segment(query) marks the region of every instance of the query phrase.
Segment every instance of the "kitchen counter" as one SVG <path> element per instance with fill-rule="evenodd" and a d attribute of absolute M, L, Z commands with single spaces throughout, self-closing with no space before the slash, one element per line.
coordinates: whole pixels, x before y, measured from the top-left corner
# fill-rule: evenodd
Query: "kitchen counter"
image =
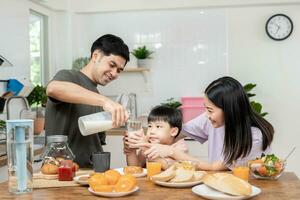
<path fill-rule="evenodd" d="M 284 200 L 282 199 L 293 200 L 300 199 L 300 181 L 294 173 L 290 172 L 286 172 L 277 180 L 258 180 L 250 179 L 250 183 L 262 189 L 262 193 L 251 199 L 256 200 Z M 34 189 L 33 193 L 20 195 L 13 195 L 8 192 L 8 187 L 7 183 L 0 183 L 0 199 L 20 199 L 25 200 L 30 199 L 76 199 L 80 200 L 83 199 L 87 200 L 92 199 L 100 199 L 101 198 L 93 195 L 87 190 L 87 187 L 80 186 L 76 187 L 66 187 L 56 188 L 38 189 Z M 191 192 L 191 188 L 169 188 L 158 186 L 149 181 L 145 178 L 139 178 L 138 181 L 139 191 L 129 196 L 121 197 L 117 199 L 143 199 L 147 200 L 168 199 L 176 200 L 183 199 L 196 199 L 194 200 L 205 199 Z M 102 198 L 101 199 L 110 199 L 108 198 Z"/>

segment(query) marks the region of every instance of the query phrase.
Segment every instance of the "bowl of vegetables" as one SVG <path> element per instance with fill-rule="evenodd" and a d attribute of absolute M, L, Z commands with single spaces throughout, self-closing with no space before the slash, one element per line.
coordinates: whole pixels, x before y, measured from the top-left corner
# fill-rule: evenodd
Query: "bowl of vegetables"
<path fill-rule="evenodd" d="M 287 163 L 283 161 L 273 154 L 269 154 L 267 155 L 262 155 L 261 157 L 254 160 L 249 161 L 249 166 L 253 177 L 259 179 L 267 179 L 274 180 L 279 178 L 282 174 L 285 168 L 286 164 Z"/>

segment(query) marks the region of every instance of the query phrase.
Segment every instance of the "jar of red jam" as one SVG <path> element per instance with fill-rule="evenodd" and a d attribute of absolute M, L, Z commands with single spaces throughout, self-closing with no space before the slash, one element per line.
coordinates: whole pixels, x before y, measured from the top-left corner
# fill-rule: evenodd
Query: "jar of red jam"
<path fill-rule="evenodd" d="M 61 181 L 72 181 L 74 176 L 75 176 L 75 165 L 74 165 L 72 160 L 62 160 L 58 169 L 58 180 Z"/>

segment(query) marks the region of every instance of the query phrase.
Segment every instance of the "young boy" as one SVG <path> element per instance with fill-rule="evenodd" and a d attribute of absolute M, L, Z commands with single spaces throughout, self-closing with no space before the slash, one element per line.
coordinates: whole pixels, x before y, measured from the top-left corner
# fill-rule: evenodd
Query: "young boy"
<path fill-rule="evenodd" d="M 158 106 L 152 109 L 148 117 L 148 128 L 146 136 L 144 135 L 143 131 L 137 132 L 132 136 L 128 137 L 127 133 L 125 134 L 124 141 L 124 152 L 126 155 L 127 165 L 132 166 L 137 166 L 146 167 L 146 160 L 160 162 L 162 165 L 162 169 L 166 169 L 174 163 L 174 159 L 170 158 L 172 154 L 172 149 L 175 148 L 183 152 L 187 153 L 188 151 L 187 145 L 185 144 L 183 139 L 175 143 L 175 139 L 181 131 L 182 125 L 182 115 L 180 110 L 173 108 L 165 106 Z M 129 148 L 131 147 L 138 147 L 136 148 Z"/>

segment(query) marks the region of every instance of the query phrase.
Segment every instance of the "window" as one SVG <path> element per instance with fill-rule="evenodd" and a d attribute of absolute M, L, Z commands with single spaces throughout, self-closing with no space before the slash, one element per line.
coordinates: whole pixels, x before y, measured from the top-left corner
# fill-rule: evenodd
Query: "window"
<path fill-rule="evenodd" d="M 31 80 L 34 85 L 45 85 L 46 81 L 45 79 L 46 77 L 45 73 L 47 70 L 47 59 L 48 61 L 47 52 L 47 18 L 46 16 L 34 11 L 30 11 L 29 27 L 30 43 L 30 72 Z"/>

